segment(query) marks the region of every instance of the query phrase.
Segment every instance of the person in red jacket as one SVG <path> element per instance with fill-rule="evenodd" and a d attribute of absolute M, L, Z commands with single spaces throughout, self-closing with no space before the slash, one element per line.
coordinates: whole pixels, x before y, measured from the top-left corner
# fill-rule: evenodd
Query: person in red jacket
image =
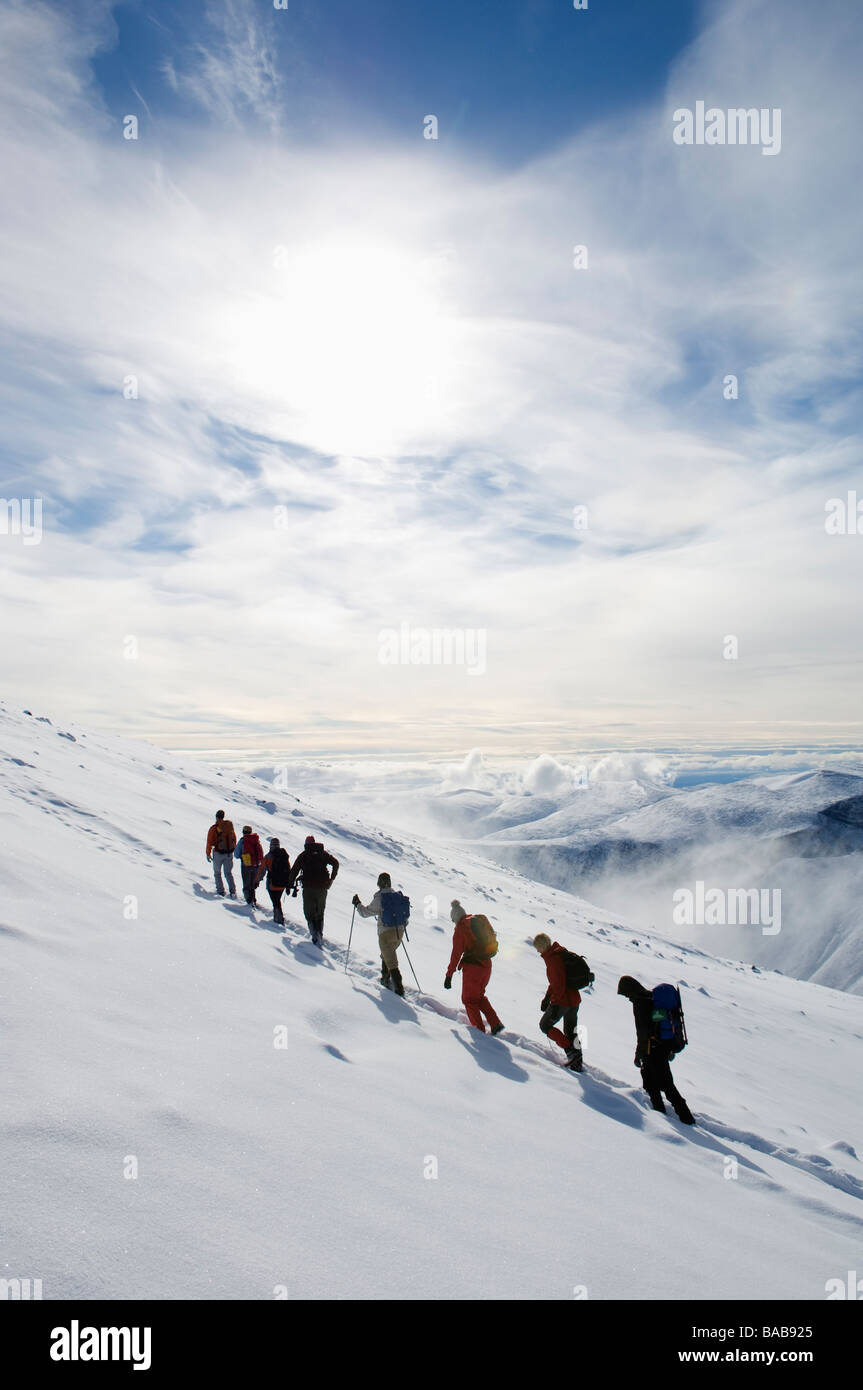
<path fill-rule="evenodd" d="M 482 945 L 475 936 L 471 928 L 471 919 L 459 902 L 455 899 L 451 905 L 451 919 L 455 925 L 452 953 L 444 983 L 444 989 L 451 989 L 452 976 L 457 968 L 462 972 L 462 1001 L 471 1025 L 485 1034 L 484 1018 L 488 1021 L 492 1037 L 501 1032 L 504 1027 L 488 999 L 485 992 L 491 975 L 491 959 L 482 953 Z"/>
<path fill-rule="evenodd" d="M 584 1066 L 581 1046 L 577 1033 L 578 1010 L 581 1000 L 579 990 L 566 987 L 565 949 L 543 932 L 534 937 L 533 944 L 544 960 L 547 972 L 548 988 L 541 1005 L 543 1011 L 540 1026 L 541 1031 L 565 1051 L 567 1067 L 580 1072 Z M 555 1026 L 559 1021 L 563 1024 L 563 1032 Z"/>
<path fill-rule="evenodd" d="M 261 876 L 263 861 L 263 851 L 258 835 L 252 831 L 251 826 L 246 825 L 234 852 L 234 856 L 241 861 L 244 897 L 247 904 L 257 906 L 255 892 Z"/>

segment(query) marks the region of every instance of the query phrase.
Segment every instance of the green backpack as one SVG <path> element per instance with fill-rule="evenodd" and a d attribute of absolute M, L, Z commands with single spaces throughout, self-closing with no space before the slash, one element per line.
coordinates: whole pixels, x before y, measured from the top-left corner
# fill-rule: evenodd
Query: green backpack
<path fill-rule="evenodd" d="M 469 954 L 475 957 L 478 963 L 483 963 L 497 954 L 499 944 L 494 930 L 488 918 L 482 914 L 471 914 L 469 921 L 474 940 L 474 946 Z"/>

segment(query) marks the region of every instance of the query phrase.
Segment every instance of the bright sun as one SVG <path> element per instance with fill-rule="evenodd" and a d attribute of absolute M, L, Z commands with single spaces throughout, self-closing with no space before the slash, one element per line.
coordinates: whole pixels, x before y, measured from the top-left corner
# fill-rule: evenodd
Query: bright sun
<path fill-rule="evenodd" d="M 273 295 L 246 304 L 231 316 L 237 372 L 251 390 L 265 395 L 268 405 L 295 418 L 305 440 L 327 450 L 358 453 L 386 452 L 423 433 L 434 419 L 443 383 L 452 368 L 454 321 L 444 309 L 436 283 L 439 263 L 409 256 L 398 248 L 345 243 L 284 252 Z"/>

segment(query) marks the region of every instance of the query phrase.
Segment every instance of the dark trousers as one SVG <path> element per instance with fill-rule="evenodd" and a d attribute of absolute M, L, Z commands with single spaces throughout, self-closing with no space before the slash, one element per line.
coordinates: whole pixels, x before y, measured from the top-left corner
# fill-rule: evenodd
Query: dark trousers
<path fill-rule="evenodd" d="M 576 1035 L 578 1014 L 578 1006 L 568 1007 L 550 1004 L 543 1013 L 540 1022 L 540 1030 L 560 1047 L 566 1050 L 573 1049 L 581 1051 L 580 1043 Z M 563 1020 L 563 1033 L 553 1025 Z"/>
<path fill-rule="evenodd" d="M 641 1073 L 643 1085 L 655 1109 L 664 1109 L 662 1094 L 664 1092 L 679 1117 L 690 1114 L 687 1103 L 675 1086 L 670 1067 L 670 1060 L 673 1054 L 665 1043 L 654 1043 L 651 1047 L 647 1059 L 641 1069 Z"/>
<path fill-rule="evenodd" d="M 259 880 L 260 866 L 242 864 L 242 878 L 244 898 L 247 904 L 256 904 L 255 891 Z"/>
<path fill-rule="evenodd" d="M 327 892 L 327 887 L 313 887 L 303 885 L 303 909 L 313 942 L 320 941 L 323 936 L 324 920 Z"/>
<path fill-rule="evenodd" d="M 274 921 L 279 924 L 284 924 L 285 920 L 283 912 L 281 899 L 285 889 L 281 888 L 268 887 L 268 892 L 273 905 L 273 913 Z"/>

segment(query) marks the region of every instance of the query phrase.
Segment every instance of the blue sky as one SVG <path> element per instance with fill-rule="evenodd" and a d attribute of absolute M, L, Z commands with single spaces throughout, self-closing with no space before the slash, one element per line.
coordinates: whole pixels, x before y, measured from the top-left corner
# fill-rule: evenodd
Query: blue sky
<path fill-rule="evenodd" d="M 863 17 L 841 1 L 592 4 L 582 13 L 560 0 L 432 5 L 293 0 L 284 13 L 259 0 L 217 0 L 204 6 L 1 1 L 4 214 L 0 226 L 0 403 L 7 429 L 0 490 L 0 587 L 6 694 L 27 706 L 184 746 L 448 754 L 479 745 L 491 756 L 626 740 L 737 742 L 751 736 L 849 742 L 860 717 L 860 660 L 848 608 L 863 576 L 863 523 L 828 533 L 825 509 L 863 489 L 861 457 L 860 81 Z M 782 147 L 678 145 L 673 113 L 698 103 L 781 111 Z M 41 501 L 44 530 L 34 545 L 12 523 L 26 498 Z M 384 660 L 389 635 L 406 630 L 397 663 Z M 424 139 L 423 119 L 438 117 L 438 139 Z"/>
<path fill-rule="evenodd" d="M 321 133 L 346 117 L 404 139 L 419 116 L 434 112 L 461 149 L 472 149 L 507 165 L 517 164 L 594 122 L 639 104 L 662 89 L 670 63 L 695 34 L 698 7 L 690 0 L 666 0 L 658 5 L 638 0 L 599 1 L 578 13 L 566 0 L 447 0 L 429 5 L 402 0 L 291 0 L 287 12 L 261 0 L 252 8 L 272 47 L 280 112 L 287 129 Z M 183 70 L 185 55 L 210 42 L 218 23 L 218 5 L 206 6 L 164 3 L 129 3 L 116 8 L 117 45 L 96 59 L 93 66 L 108 108 L 125 114 L 137 93 L 158 119 L 190 115 L 189 104 L 165 77 L 166 63 Z"/>

